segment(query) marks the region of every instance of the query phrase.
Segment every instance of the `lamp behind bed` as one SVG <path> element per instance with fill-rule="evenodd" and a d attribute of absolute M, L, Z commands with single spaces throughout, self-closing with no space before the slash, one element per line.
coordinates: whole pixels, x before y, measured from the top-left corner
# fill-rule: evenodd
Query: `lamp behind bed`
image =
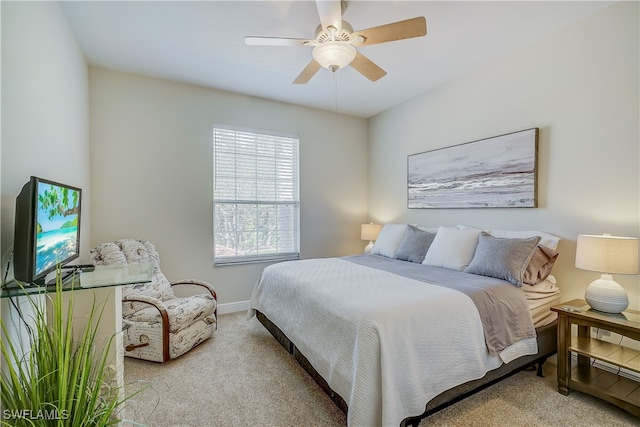
<path fill-rule="evenodd" d="M 374 245 L 374 241 L 377 239 L 380 232 L 382 228 L 382 225 L 370 223 L 368 224 L 361 224 L 361 240 L 369 240 L 369 244 L 365 247 L 364 252 L 366 254 L 370 254 L 372 249 Z"/>

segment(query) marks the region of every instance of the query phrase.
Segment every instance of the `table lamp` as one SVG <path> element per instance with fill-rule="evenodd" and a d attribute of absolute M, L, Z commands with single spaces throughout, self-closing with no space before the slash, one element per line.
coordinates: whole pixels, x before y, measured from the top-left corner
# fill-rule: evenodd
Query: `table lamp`
<path fill-rule="evenodd" d="M 368 224 L 361 224 L 361 240 L 366 240 L 370 241 L 364 250 L 364 254 L 370 254 L 372 249 L 374 245 L 374 242 L 377 238 L 382 228 L 382 225 L 370 223 Z"/>
<path fill-rule="evenodd" d="M 585 293 L 585 299 L 592 308 L 599 311 L 610 313 L 620 313 L 628 307 L 629 301 L 625 290 L 612 278 L 611 274 L 638 274 L 638 238 L 612 236 L 608 234 L 602 235 L 578 235 L 575 266 L 578 268 L 602 273 L 601 277 L 590 284 Z"/>

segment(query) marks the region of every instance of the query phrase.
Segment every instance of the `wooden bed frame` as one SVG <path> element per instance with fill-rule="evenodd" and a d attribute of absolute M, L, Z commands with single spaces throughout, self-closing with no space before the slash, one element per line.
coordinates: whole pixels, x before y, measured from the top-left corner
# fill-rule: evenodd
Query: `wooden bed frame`
<path fill-rule="evenodd" d="M 557 320 L 550 324 L 536 329 L 537 335 L 538 353 L 534 355 L 523 356 L 488 372 L 483 378 L 465 383 L 443 392 L 425 404 L 425 411 L 421 415 L 405 418 L 399 426 L 404 427 L 418 426 L 422 419 L 495 383 L 526 368 L 532 367 L 537 364 L 537 375 L 542 377 L 542 366 L 548 357 L 556 353 L 557 349 Z M 256 316 L 263 325 L 274 337 L 294 358 L 307 372 L 343 412 L 347 412 L 348 406 L 341 396 L 334 392 L 328 384 L 284 333 L 261 312 L 256 312 Z"/>

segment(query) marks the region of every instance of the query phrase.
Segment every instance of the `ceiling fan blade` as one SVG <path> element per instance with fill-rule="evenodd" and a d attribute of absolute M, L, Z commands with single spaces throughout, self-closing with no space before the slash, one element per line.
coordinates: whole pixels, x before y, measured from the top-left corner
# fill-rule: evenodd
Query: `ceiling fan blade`
<path fill-rule="evenodd" d="M 410 19 L 354 32 L 351 36 L 354 45 L 359 46 L 363 46 L 416 37 L 424 36 L 427 33 L 426 20 L 423 16 Z M 363 42 L 358 42 L 358 35 L 364 38 Z"/>
<path fill-rule="evenodd" d="M 357 52 L 354 60 L 350 64 L 353 68 L 372 81 L 376 81 L 386 75 L 386 71 L 385 71 L 359 52 Z"/>
<path fill-rule="evenodd" d="M 336 28 L 336 33 L 340 33 L 342 26 L 342 0 L 316 0 L 316 3 L 321 24 L 323 29 L 327 30 L 327 28 L 331 26 Z"/>
<path fill-rule="evenodd" d="M 258 45 L 281 46 L 294 46 L 305 45 L 309 40 L 305 39 L 293 38 L 264 37 L 255 36 L 245 36 L 245 45 Z"/>
<path fill-rule="evenodd" d="M 308 82 L 316 73 L 322 66 L 313 58 L 310 63 L 306 66 L 293 82 L 295 84 L 304 84 Z"/>

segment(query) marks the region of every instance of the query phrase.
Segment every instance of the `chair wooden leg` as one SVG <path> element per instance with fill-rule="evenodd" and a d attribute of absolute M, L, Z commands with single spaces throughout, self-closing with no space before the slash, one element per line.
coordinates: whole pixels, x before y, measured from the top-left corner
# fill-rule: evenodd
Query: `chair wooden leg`
<path fill-rule="evenodd" d="M 163 346 L 163 363 L 171 359 L 169 345 L 170 347 L 170 327 L 169 322 L 168 315 L 165 310 L 161 312 L 162 318 L 162 324 Z"/>

